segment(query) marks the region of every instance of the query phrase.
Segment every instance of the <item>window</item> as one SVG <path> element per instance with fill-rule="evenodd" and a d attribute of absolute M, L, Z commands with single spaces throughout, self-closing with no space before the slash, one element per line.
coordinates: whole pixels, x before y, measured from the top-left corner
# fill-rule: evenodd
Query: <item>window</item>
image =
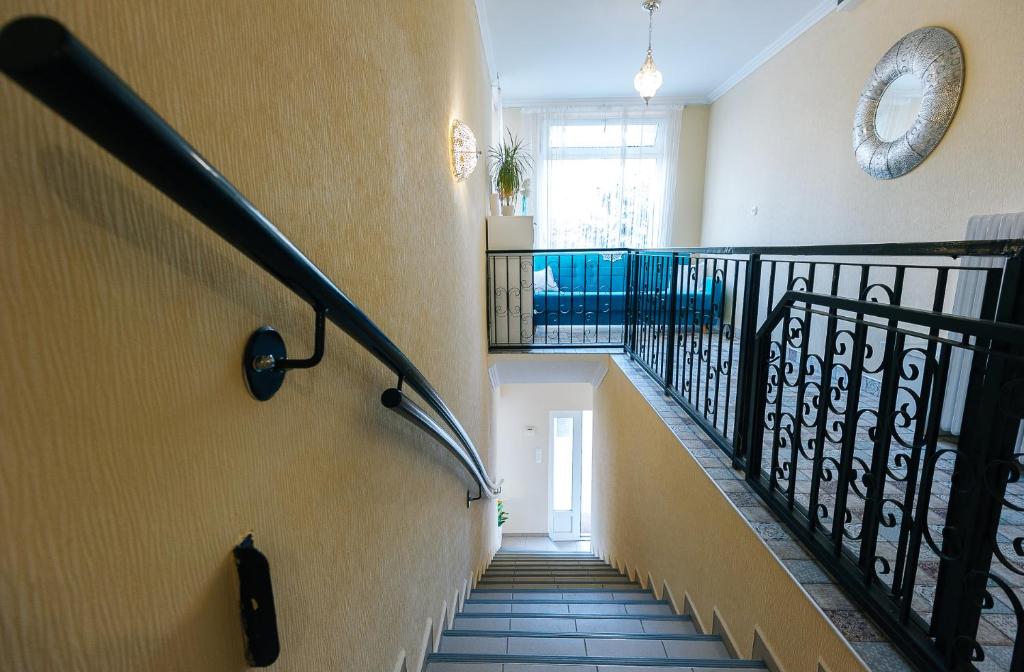
<path fill-rule="evenodd" d="M 537 203 L 538 248 L 653 247 L 666 246 L 671 222 L 671 194 L 674 190 L 674 165 L 677 152 L 678 114 L 644 112 L 633 116 L 618 114 L 608 117 L 580 114 L 549 116 L 537 124 L 539 152 Z"/>

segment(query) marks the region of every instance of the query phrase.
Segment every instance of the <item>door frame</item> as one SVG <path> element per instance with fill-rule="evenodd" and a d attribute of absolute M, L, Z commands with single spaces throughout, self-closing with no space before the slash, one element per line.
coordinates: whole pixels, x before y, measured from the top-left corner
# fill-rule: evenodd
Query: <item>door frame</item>
<path fill-rule="evenodd" d="M 567 410 L 561 411 L 553 410 L 549 412 L 548 424 L 548 466 L 547 529 L 549 538 L 554 541 L 576 541 L 581 539 L 582 503 L 582 468 L 583 410 Z M 573 421 L 573 444 L 572 493 L 571 524 L 569 532 L 555 532 L 554 485 L 554 461 L 555 419 L 561 417 L 571 417 Z"/>

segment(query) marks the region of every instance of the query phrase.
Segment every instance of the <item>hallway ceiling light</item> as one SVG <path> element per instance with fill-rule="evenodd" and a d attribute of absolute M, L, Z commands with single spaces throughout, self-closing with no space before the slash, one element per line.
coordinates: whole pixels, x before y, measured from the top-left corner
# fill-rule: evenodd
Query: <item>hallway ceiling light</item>
<path fill-rule="evenodd" d="M 457 182 L 462 182 L 472 174 L 476 167 L 480 153 L 477 149 L 476 139 L 472 130 L 464 123 L 457 119 L 453 119 L 450 130 L 451 166 L 453 175 Z"/>
<path fill-rule="evenodd" d="M 649 12 L 649 43 L 646 58 L 640 70 L 634 78 L 634 86 L 636 90 L 644 99 L 647 104 L 661 86 L 663 79 L 654 62 L 652 51 L 653 17 L 654 11 L 659 8 L 661 0 L 642 0 L 642 7 Z"/>

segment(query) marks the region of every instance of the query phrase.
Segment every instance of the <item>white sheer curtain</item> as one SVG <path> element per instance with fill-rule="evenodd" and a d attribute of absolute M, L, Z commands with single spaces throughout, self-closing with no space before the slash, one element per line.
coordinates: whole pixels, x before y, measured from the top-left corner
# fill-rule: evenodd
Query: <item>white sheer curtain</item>
<path fill-rule="evenodd" d="M 527 198 L 532 199 L 537 227 L 535 248 L 659 247 L 668 245 L 673 219 L 681 114 L 680 107 L 602 106 L 527 108 L 522 110 L 522 129 L 535 160 L 534 177 Z"/>

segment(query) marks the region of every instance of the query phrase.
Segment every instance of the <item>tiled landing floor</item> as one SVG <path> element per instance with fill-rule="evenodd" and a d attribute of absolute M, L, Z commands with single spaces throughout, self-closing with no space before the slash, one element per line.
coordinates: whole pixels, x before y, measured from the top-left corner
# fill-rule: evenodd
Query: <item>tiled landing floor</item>
<path fill-rule="evenodd" d="M 565 541 L 557 542 L 550 540 L 547 536 L 530 535 L 504 534 L 502 538 L 501 550 L 514 551 L 563 552 L 591 552 L 591 544 L 590 540 L 576 541 Z"/>

